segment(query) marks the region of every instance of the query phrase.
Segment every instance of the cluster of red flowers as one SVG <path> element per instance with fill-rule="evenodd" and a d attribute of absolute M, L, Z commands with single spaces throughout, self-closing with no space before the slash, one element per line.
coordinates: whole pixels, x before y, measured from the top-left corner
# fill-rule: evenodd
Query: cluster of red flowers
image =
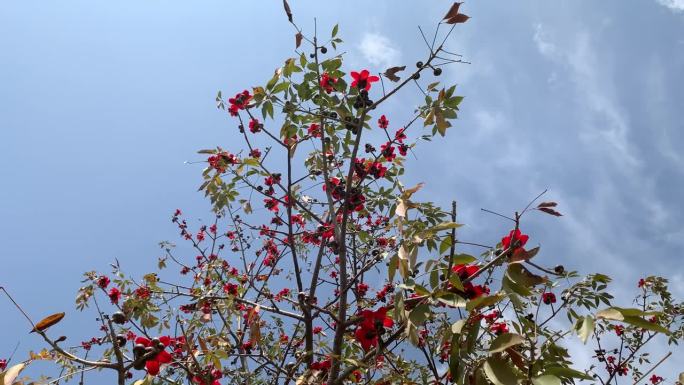
<path fill-rule="evenodd" d="M 362 283 L 357 284 L 356 289 L 356 291 L 359 297 L 364 297 L 368 291 L 369 287 L 366 283 L 360 282 Z"/>
<path fill-rule="evenodd" d="M 216 154 L 209 156 L 207 160 L 209 164 L 210 168 L 214 169 L 220 173 L 225 172 L 228 165 L 234 165 L 239 163 L 239 159 L 233 154 L 223 151 Z"/>
<path fill-rule="evenodd" d="M 7 360 L 5 359 L 0 359 L 0 371 L 4 371 L 6 369 L 7 365 Z"/>
<path fill-rule="evenodd" d="M 361 321 L 358 325 L 355 331 L 355 340 L 360 343 L 364 351 L 368 351 L 372 348 L 377 346 L 379 341 L 379 336 L 384 333 L 385 328 L 391 328 L 393 325 L 393 320 L 387 316 L 387 307 L 381 307 L 375 311 L 369 310 L 362 310 L 359 314 Z"/>
<path fill-rule="evenodd" d="M 664 378 L 655 374 L 654 374 L 650 377 L 649 381 L 650 381 L 652 385 L 656 385 L 664 381 Z"/>
<path fill-rule="evenodd" d="M 369 160 L 356 158 L 354 161 L 354 170 L 359 179 L 364 179 L 369 175 L 376 179 L 384 177 L 387 170 L 387 168 L 382 165 L 382 163 Z"/>
<path fill-rule="evenodd" d="M 494 323 L 490 326 L 490 330 L 497 335 L 503 334 L 504 333 L 508 333 L 508 328 L 506 323 L 504 322 L 496 322 L 498 323 Z"/>
<path fill-rule="evenodd" d="M 161 365 L 171 363 L 173 359 L 172 355 L 164 349 L 161 349 L 157 354 L 146 361 L 145 366 L 148 374 L 155 376 L 159 373 Z M 144 337 L 139 337 L 135 339 L 135 345 L 142 345 L 145 347 L 152 347 L 156 349 L 157 347 L 153 345 L 152 341 Z M 173 339 L 168 336 L 162 336 L 157 340 L 165 347 L 167 347 L 173 343 L 175 343 L 175 339 Z"/>
<path fill-rule="evenodd" d="M 252 95 L 246 90 L 235 95 L 235 97 L 229 99 L 228 101 L 230 105 L 229 112 L 231 116 L 237 116 L 239 111 L 240 110 L 244 110 L 252 99 Z"/>

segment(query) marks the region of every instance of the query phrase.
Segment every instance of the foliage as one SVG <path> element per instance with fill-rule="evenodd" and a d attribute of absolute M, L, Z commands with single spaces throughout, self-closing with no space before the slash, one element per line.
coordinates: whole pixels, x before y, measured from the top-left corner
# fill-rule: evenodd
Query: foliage
<path fill-rule="evenodd" d="M 531 261 L 542 254 L 539 248 L 525 249 L 529 237 L 520 230 L 528 215 L 562 216 L 555 202 L 543 202 L 510 216 L 499 214 L 512 225 L 496 246 L 483 246 L 479 256 L 460 251 L 467 243 L 457 238 L 456 205 L 447 211 L 420 199 L 421 185 L 406 187 L 401 182 L 407 155 L 420 143 L 445 136 L 450 130 L 463 100 L 454 87 L 437 81 L 443 66 L 461 61 L 443 47 L 453 28 L 468 20 L 455 3 L 439 26 L 441 43 L 430 45 L 428 55 L 412 72 L 399 65 L 378 76 L 363 69 L 345 72 L 337 25 L 328 38 L 306 36 L 293 22 L 298 56 L 286 59 L 266 83 L 226 98 L 220 91 L 215 99 L 220 110 L 226 111 L 244 143 L 230 152 L 220 147 L 198 151 L 208 157 L 200 188 L 213 205 L 214 222 L 194 229 L 179 209 L 171 216 L 186 247 L 179 252 L 171 242 L 162 242 L 159 271 L 134 280 L 115 264 L 111 273 L 88 272 L 76 300 L 77 309 L 97 311 L 99 334 L 78 346 L 62 347 L 63 339 L 49 336 L 64 314 L 52 315 L 33 328 L 50 346 L 2 375 L 9 384 L 24 366 L 34 360 L 52 360 L 62 367 L 64 381 L 93 368 L 114 370 L 120 384 L 190 383 L 194 384 L 341 383 L 408 384 L 566 384 L 584 380 L 609 384 L 628 374 L 635 383 L 646 380 L 653 363 L 643 347 L 661 334 L 671 345 L 683 340 L 682 306 L 669 295 L 665 278 L 644 277 L 632 308 L 616 307 L 608 290 L 610 278 L 599 273 L 583 277 L 560 266 L 549 269 Z M 396 124 L 380 112 L 386 101 L 408 85 L 416 85 L 425 97 L 404 124 Z M 565 341 L 572 337 L 594 347 L 596 363 L 588 368 L 574 368 Z M 654 385 L 665 380 L 654 374 L 650 379 Z M 292 23 L 292 12 L 285 2 L 288 17 Z"/>

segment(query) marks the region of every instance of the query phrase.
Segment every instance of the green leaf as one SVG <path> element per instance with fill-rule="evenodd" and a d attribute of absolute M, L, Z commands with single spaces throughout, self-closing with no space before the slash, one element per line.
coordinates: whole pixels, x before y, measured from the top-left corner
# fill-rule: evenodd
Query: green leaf
<path fill-rule="evenodd" d="M 467 254 L 455 254 L 452 260 L 452 264 L 454 265 L 463 264 L 469 264 L 477 260 L 477 258 Z"/>
<path fill-rule="evenodd" d="M 453 334 L 460 334 L 462 330 L 466 323 L 466 320 L 462 319 L 455 322 L 455 323 L 451 325 L 451 330 Z"/>
<path fill-rule="evenodd" d="M 437 300 L 449 306 L 456 307 L 465 307 L 467 303 L 465 299 L 458 295 L 453 293 L 446 292 L 438 296 Z"/>
<path fill-rule="evenodd" d="M 662 326 L 657 323 L 651 322 L 640 317 L 634 316 L 625 316 L 623 321 L 631 325 L 639 327 L 645 329 L 665 334 L 670 334 L 670 331 L 666 328 Z"/>
<path fill-rule="evenodd" d="M 517 385 L 518 377 L 508 361 L 495 357 L 489 357 L 483 367 L 486 375 L 489 380 L 496 385 Z"/>
<path fill-rule="evenodd" d="M 505 298 L 505 294 L 501 293 L 496 294 L 491 296 L 485 296 L 479 297 L 468 302 L 466 306 L 466 310 L 471 311 L 478 308 L 490 306 L 495 304 L 499 302 L 504 298 Z"/>
<path fill-rule="evenodd" d="M 332 38 L 336 37 L 336 36 L 338 32 L 339 28 L 338 24 L 337 24 L 333 27 L 331 35 Z"/>
<path fill-rule="evenodd" d="M 581 325 L 577 325 L 578 334 L 583 343 L 587 344 L 586 343 L 589 337 L 594 331 L 595 323 L 594 318 L 588 315 L 582 319 L 578 320 L 578 323 L 581 322 Z"/>
<path fill-rule="evenodd" d="M 561 382 L 559 378 L 553 375 L 543 375 L 532 379 L 532 383 L 535 385 L 561 385 Z"/>
<path fill-rule="evenodd" d="M 593 377 L 585 373 L 568 367 L 556 366 L 549 367 L 545 367 L 544 373 L 561 377 L 568 378 L 576 378 L 588 380 L 593 380 Z"/>
<path fill-rule="evenodd" d="M 508 348 L 522 343 L 524 342 L 524 338 L 521 335 L 513 333 L 503 333 L 495 338 L 492 342 L 489 349 L 490 354 L 495 353 L 502 352 Z"/>
<path fill-rule="evenodd" d="M 409 314 L 409 318 L 414 325 L 420 325 L 424 323 L 428 318 L 430 314 L 430 309 L 429 305 L 425 304 L 420 304 L 413 309 Z"/>

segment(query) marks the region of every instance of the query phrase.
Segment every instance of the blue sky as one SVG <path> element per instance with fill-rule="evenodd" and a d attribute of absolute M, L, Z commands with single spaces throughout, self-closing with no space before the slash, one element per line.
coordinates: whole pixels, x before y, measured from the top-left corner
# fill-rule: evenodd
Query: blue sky
<path fill-rule="evenodd" d="M 73 301 L 83 270 L 104 270 L 115 257 L 132 273 L 151 270 L 159 257 L 158 241 L 176 239 L 169 216 L 177 206 L 193 218 L 209 218 L 209 205 L 197 191 L 202 166 L 184 164 L 199 159 L 195 150 L 220 145 L 229 149 L 237 140 L 235 127 L 213 104 L 217 89 L 229 94 L 265 82 L 283 60 L 293 54 L 293 32 L 284 17 L 280 0 L 257 2 L 243 1 L 0 1 L 0 197 L 0 284 L 9 289 L 34 317 L 66 309 L 74 320 L 63 327 L 78 340 L 77 320 L 92 320 L 73 311 Z M 481 207 L 507 212 L 522 208 L 530 198 L 549 187 L 548 199 L 558 200 L 564 218 L 534 217 L 525 225 L 533 243 L 542 244 L 544 263 L 562 263 L 586 273 L 596 271 L 612 274 L 618 291 L 634 290 L 637 279 L 644 274 L 661 274 L 671 279 L 673 291 L 684 297 L 684 278 L 680 253 L 684 246 L 684 122 L 678 114 L 684 95 L 684 2 L 680 0 L 520 2 L 471 1 L 462 7 L 473 19 L 457 29 L 449 46 L 473 64 L 448 67 L 443 75 L 448 82 L 459 83 L 459 93 L 466 96 L 460 117 L 445 140 L 424 144 L 416 150 L 405 183 L 427 182 L 419 197 L 446 204 L 455 198 L 459 204 L 463 238 L 494 244 L 508 225 L 479 211 Z M 377 71 L 423 58 L 426 50 L 415 26 L 432 29 L 451 2 L 372 1 L 324 2 L 290 0 L 297 22 L 311 32 L 314 15 L 324 33 L 339 21 L 349 70 L 364 67 Z M 27 325 L 5 300 L 0 340 L 0 357 L 7 356 L 16 342 L 21 341 L 20 352 L 37 346 L 35 337 L 25 337 Z M 417 89 L 400 94 L 388 107 L 388 116 L 404 116 L 415 104 Z"/>

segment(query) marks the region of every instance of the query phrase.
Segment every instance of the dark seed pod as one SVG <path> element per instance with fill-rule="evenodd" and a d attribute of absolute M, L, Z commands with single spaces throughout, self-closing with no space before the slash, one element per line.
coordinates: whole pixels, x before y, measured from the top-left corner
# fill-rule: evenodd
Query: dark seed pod
<path fill-rule="evenodd" d="M 125 336 L 123 335 L 117 335 L 116 337 L 117 345 L 120 347 L 122 347 L 126 345 L 127 340 Z"/>
<path fill-rule="evenodd" d="M 413 75 L 413 79 L 415 80 L 418 80 L 420 77 L 420 73 L 416 73 Z"/>
<path fill-rule="evenodd" d="M 435 68 L 433 71 L 434 76 L 440 76 L 442 73 L 442 69 L 440 68 Z"/>
<path fill-rule="evenodd" d="M 145 368 L 145 364 L 146 364 L 145 360 L 139 359 L 137 359 L 133 364 L 133 368 L 137 370 L 141 370 Z"/>
<path fill-rule="evenodd" d="M 557 274 L 562 274 L 566 271 L 565 270 L 563 265 L 558 265 L 554 268 L 554 272 Z"/>
<path fill-rule="evenodd" d="M 320 51 L 322 54 L 326 54 L 327 52 L 327 48 L 323 46 L 324 47 L 320 47 Z"/>
<path fill-rule="evenodd" d="M 112 314 L 111 318 L 113 323 L 119 324 L 123 324 L 127 321 L 126 317 L 124 313 L 119 311 Z"/>
<path fill-rule="evenodd" d="M 419 61 L 416 63 L 416 67 L 418 68 L 422 68 L 424 65 L 425 64 L 421 61 Z"/>

